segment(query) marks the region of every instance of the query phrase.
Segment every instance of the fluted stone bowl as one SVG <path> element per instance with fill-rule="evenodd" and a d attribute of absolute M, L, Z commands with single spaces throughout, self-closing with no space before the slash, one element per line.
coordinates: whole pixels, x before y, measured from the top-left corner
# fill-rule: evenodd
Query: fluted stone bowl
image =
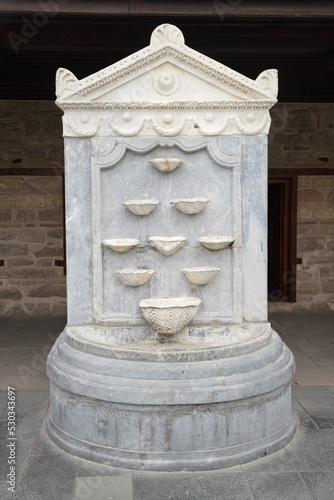
<path fill-rule="evenodd" d="M 167 335 L 171 335 L 176 334 L 183 330 L 192 320 L 196 316 L 201 299 L 194 297 L 162 297 L 158 298 L 149 298 L 140 301 L 139 305 L 144 317 L 158 334 Z"/>

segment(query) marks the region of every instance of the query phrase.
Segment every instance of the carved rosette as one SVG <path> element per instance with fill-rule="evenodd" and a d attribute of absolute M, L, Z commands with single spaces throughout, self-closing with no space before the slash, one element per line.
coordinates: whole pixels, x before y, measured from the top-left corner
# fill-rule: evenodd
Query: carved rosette
<path fill-rule="evenodd" d="M 118 137 L 141 136 L 154 136 L 173 137 L 181 134 L 192 136 L 249 135 L 268 134 L 270 125 L 269 109 L 276 103 L 277 89 L 277 71 L 272 69 L 262 72 L 256 80 L 252 80 L 186 46 L 182 33 L 176 26 L 165 24 L 156 28 L 152 34 L 150 46 L 82 80 L 78 80 L 70 71 L 62 68 L 58 70 L 56 81 L 57 104 L 64 112 L 64 136 L 75 137 L 109 136 Z"/>

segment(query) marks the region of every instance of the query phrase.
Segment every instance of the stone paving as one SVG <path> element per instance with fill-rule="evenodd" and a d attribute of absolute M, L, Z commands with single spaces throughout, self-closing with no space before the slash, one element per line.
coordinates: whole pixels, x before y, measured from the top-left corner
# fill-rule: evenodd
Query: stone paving
<path fill-rule="evenodd" d="M 48 381 L 45 375 L 45 362 L 48 351 L 65 322 L 63 318 L 20 319 L 10 318 L 4 319 L 0 326 L 0 410 L 1 414 L 0 431 L 0 499 L 31 500 L 240 500 L 334 500 L 334 313 L 313 314 L 306 313 L 275 313 L 271 315 L 271 323 L 296 355 L 297 369 L 292 390 L 294 408 L 298 418 L 298 429 L 292 442 L 279 452 L 244 465 L 215 471 L 166 473 L 133 471 L 98 465 L 72 456 L 62 451 L 47 438 L 44 427 L 49 401 Z M 8 384 L 16 389 L 17 444 L 16 449 L 16 493 L 7 491 L 6 475 L 9 471 L 8 458 L 7 399 Z"/>

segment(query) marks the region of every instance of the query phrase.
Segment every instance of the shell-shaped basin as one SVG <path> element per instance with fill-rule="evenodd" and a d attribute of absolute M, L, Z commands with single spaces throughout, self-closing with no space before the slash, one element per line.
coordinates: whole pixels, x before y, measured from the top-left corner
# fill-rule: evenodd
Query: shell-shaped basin
<path fill-rule="evenodd" d="M 190 198 L 186 199 L 181 199 L 173 200 L 172 203 L 177 209 L 186 214 L 192 215 L 200 212 L 205 208 L 207 204 L 210 200 L 206 198 Z"/>
<path fill-rule="evenodd" d="M 178 158 L 155 158 L 149 161 L 152 165 L 156 167 L 159 171 L 167 173 L 173 171 L 183 163 L 183 160 L 182 160 Z"/>
<path fill-rule="evenodd" d="M 209 249 L 215 251 L 223 249 L 228 247 L 232 245 L 235 239 L 234 237 L 224 236 L 203 236 L 205 237 L 200 237 L 198 240 L 200 244 Z"/>
<path fill-rule="evenodd" d="M 129 238 L 125 239 L 109 239 L 103 240 L 103 245 L 110 248 L 116 252 L 117 252 L 121 253 L 126 252 L 133 248 L 139 244 L 139 240 L 137 239 L 132 239 Z"/>
<path fill-rule="evenodd" d="M 123 283 L 129 286 L 140 286 L 146 283 L 154 274 L 154 270 L 150 269 L 131 268 L 127 269 L 121 269 L 116 271 L 116 273 L 119 277 Z"/>
<path fill-rule="evenodd" d="M 221 269 L 217 267 L 213 267 L 206 266 L 202 267 L 190 268 L 184 268 L 183 271 L 188 280 L 193 283 L 199 285 L 205 285 L 211 282 L 215 279 L 217 275 L 220 270 Z"/>
<path fill-rule="evenodd" d="M 169 256 L 177 252 L 186 242 L 187 238 L 181 236 L 171 237 L 154 236 L 149 238 L 149 241 L 158 251 L 167 256 Z"/>
<path fill-rule="evenodd" d="M 156 207 L 159 203 L 159 201 L 154 199 L 148 199 L 144 200 L 128 200 L 123 203 L 124 206 L 131 212 L 136 215 L 143 216 L 150 214 Z"/>
<path fill-rule="evenodd" d="M 161 297 L 159 298 L 152 298 L 141 300 L 139 305 L 145 318 L 157 333 L 165 335 L 170 335 L 177 334 L 190 323 L 197 313 L 201 299 L 194 297 Z"/>

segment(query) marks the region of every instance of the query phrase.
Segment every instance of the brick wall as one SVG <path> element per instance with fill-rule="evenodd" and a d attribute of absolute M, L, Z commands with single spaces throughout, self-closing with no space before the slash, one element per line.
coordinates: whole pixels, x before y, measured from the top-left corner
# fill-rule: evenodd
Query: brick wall
<path fill-rule="evenodd" d="M 37 101 L 0 101 L 0 165 L 1 173 L 9 173 L 8 168 L 15 169 L 19 175 L 0 175 L 0 315 L 66 315 L 66 282 L 63 265 L 63 188 L 61 175 L 44 175 L 46 171 L 50 174 L 60 174 L 63 168 L 63 145 L 61 119 L 61 113 L 53 102 Z"/>

